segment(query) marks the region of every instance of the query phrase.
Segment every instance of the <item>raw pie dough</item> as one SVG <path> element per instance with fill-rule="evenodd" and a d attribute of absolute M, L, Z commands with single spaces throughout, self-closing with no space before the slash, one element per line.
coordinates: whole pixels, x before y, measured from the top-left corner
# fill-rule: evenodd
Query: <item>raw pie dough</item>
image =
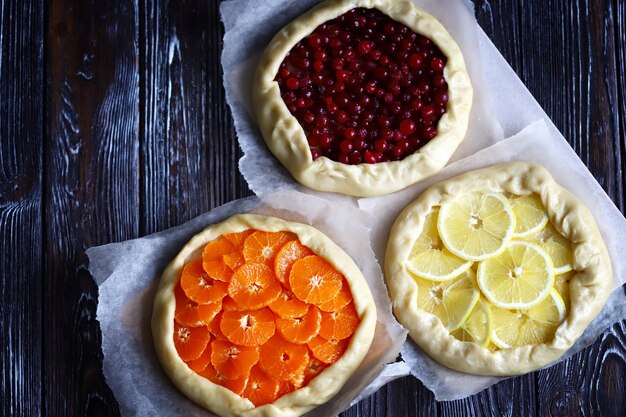
<path fill-rule="evenodd" d="M 386 278 L 393 302 L 394 311 L 399 320 L 409 331 L 411 337 L 427 354 L 445 366 L 459 371 L 483 375 L 517 375 L 538 369 L 558 359 L 569 349 L 604 306 L 612 287 L 612 274 L 609 256 L 592 214 L 576 197 L 556 183 L 547 170 L 538 164 L 521 162 L 500 164 L 467 173 L 432 186 L 405 208 L 396 220 L 391 230 L 386 252 L 385 265 Z M 438 318 L 418 308 L 417 303 L 417 284 L 403 265 L 427 215 L 433 207 L 438 206 L 460 194 L 471 192 L 508 192 L 519 195 L 526 195 L 534 192 L 540 197 L 555 228 L 572 243 L 575 275 L 569 283 L 571 304 L 569 315 L 557 329 L 553 340 L 547 344 L 525 346 L 493 352 L 469 342 L 462 342 L 451 336 Z"/>
<path fill-rule="evenodd" d="M 257 67 L 253 85 L 253 104 L 263 137 L 271 151 L 300 183 L 313 189 L 367 197 L 387 194 L 402 189 L 435 173 L 444 167 L 464 137 L 467 127 L 473 92 L 460 48 L 441 23 L 432 16 L 417 7 L 409 0 L 328 0 L 321 3 L 286 26 L 275 36 L 267 47 Z M 313 161 L 304 130 L 295 117 L 290 113 L 281 96 L 278 83 L 274 80 L 280 66 L 288 52 L 301 40 L 310 34 L 320 25 L 357 7 L 375 8 L 414 31 L 431 39 L 447 57 L 444 75 L 449 85 L 447 110 L 437 125 L 437 135 L 413 154 L 400 161 L 353 165 L 342 164 L 321 156 Z"/>
<path fill-rule="evenodd" d="M 165 269 L 161 278 L 153 306 L 152 329 L 156 353 L 166 373 L 178 388 L 188 397 L 198 404 L 223 417 L 244 416 L 248 417 L 259 416 L 277 417 L 299 416 L 331 399 L 341 388 L 359 366 L 368 351 L 374 334 L 377 314 L 372 295 L 363 275 L 351 258 L 329 238 L 313 227 L 276 218 L 249 214 L 234 216 L 220 223 L 208 227 L 191 239 Z M 356 310 L 361 320 L 344 354 L 304 387 L 278 398 L 274 403 L 256 407 L 248 400 L 219 385 L 215 384 L 192 371 L 178 355 L 173 340 L 175 303 L 174 290 L 184 265 L 190 260 L 201 257 L 202 251 L 206 244 L 224 234 L 244 231 L 248 229 L 253 229 L 272 232 L 287 231 L 296 234 L 300 242 L 324 258 L 344 275 L 350 286 Z"/>

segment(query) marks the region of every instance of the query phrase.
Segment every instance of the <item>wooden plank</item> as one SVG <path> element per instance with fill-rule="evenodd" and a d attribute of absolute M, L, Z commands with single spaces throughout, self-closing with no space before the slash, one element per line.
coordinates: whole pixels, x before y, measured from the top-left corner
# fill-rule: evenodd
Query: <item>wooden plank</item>
<path fill-rule="evenodd" d="M 42 392 L 41 368 L 42 320 L 41 312 L 42 284 L 40 277 L 42 265 L 42 180 L 41 176 L 43 133 L 43 101 L 44 87 L 43 48 L 44 24 L 42 0 L 29 2 L 0 1 L 0 255 L 0 370 L 0 414 L 7 416 L 42 416 L 40 399 Z"/>
<path fill-rule="evenodd" d="M 138 14 L 136 2 L 91 0 L 80 2 L 65 0 L 51 0 L 48 5 L 48 84 L 45 186 L 46 251 L 44 312 L 47 322 L 44 333 L 44 382 L 47 388 L 44 400 L 44 415 L 119 415 L 117 404 L 102 375 L 102 356 L 99 325 L 96 319 L 97 288 L 87 271 L 87 260 L 83 249 L 95 245 L 132 238 L 138 235 L 139 156 L 138 125 Z"/>

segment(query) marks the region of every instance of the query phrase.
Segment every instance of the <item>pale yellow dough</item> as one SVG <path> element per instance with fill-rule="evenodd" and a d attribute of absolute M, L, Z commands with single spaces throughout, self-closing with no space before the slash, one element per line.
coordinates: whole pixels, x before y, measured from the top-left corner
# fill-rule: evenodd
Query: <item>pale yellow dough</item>
<path fill-rule="evenodd" d="M 592 214 L 576 197 L 556 183 L 546 169 L 534 163 L 512 162 L 497 165 L 467 173 L 432 186 L 405 208 L 396 220 L 391 230 L 387 247 L 385 262 L 386 279 L 393 302 L 394 312 L 401 323 L 407 328 L 412 339 L 430 356 L 445 366 L 464 372 L 483 375 L 517 375 L 538 369 L 558 359 L 569 349 L 604 306 L 612 287 L 612 272 L 608 253 Z M 473 343 L 459 341 L 450 335 L 438 318 L 418 308 L 417 303 L 417 284 L 403 265 L 425 218 L 432 208 L 440 205 L 460 194 L 470 192 L 507 192 L 519 195 L 536 193 L 541 199 L 555 228 L 572 243 L 575 275 L 570 282 L 571 307 L 569 315 L 556 331 L 554 338 L 548 343 L 492 352 Z"/>
<path fill-rule="evenodd" d="M 165 269 L 161 278 L 154 302 L 152 320 L 152 330 L 156 353 L 166 373 L 178 388 L 188 397 L 201 406 L 223 417 L 245 416 L 250 417 L 286 417 L 299 416 L 331 399 L 341 388 L 359 366 L 369 349 L 375 330 L 377 312 L 371 292 L 360 270 L 349 256 L 338 246 L 318 230 L 308 225 L 285 221 L 278 218 L 245 214 L 234 216 L 220 223 L 208 227 L 191 239 Z M 361 320 L 344 355 L 304 387 L 277 399 L 274 403 L 254 408 L 252 403 L 221 386 L 213 383 L 192 371 L 177 354 L 173 339 L 175 300 L 173 290 L 179 279 L 183 265 L 190 260 L 201 256 L 202 248 L 209 242 L 224 234 L 242 231 L 252 229 L 274 232 L 287 231 L 294 233 L 302 243 L 324 258 L 346 277 L 353 295 L 355 307 Z"/>
<path fill-rule="evenodd" d="M 402 189 L 431 175 L 443 168 L 465 136 L 473 95 L 472 88 L 461 50 L 442 24 L 432 16 L 417 7 L 409 0 L 328 0 L 321 3 L 286 26 L 272 39 L 261 58 L 254 78 L 253 93 L 253 105 L 262 134 L 270 150 L 301 184 L 317 190 L 336 192 L 357 196 L 374 196 L 387 194 Z M 429 37 L 448 58 L 444 72 L 449 88 L 449 99 L 446 112 L 437 124 L 438 134 L 414 154 L 400 161 L 371 164 L 347 165 L 322 157 L 312 160 L 304 130 L 282 100 L 278 84 L 274 79 L 283 60 L 292 47 L 323 23 L 339 16 L 356 7 L 375 8 L 418 33 Z"/>

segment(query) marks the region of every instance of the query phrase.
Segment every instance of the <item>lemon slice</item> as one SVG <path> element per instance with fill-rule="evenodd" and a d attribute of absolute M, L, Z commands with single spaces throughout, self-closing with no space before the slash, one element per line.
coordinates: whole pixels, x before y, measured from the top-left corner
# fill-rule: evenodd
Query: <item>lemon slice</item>
<path fill-rule="evenodd" d="M 536 234 L 527 238 L 527 240 L 537 244 L 548 253 L 553 262 L 555 274 L 562 274 L 573 269 L 573 255 L 570 242 L 563 236 L 550 224 L 549 224 Z"/>
<path fill-rule="evenodd" d="M 458 329 L 450 334 L 459 340 L 476 343 L 484 348 L 488 347 L 490 343 L 492 331 L 492 315 L 489 307 L 487 303 L 480 299 L 478 299 L 467 319 Z"/>
<path fill-rule="evenodd" d="M 466 319 L 479 297 L 479 292 L 476 285 L 474 273 L 468 270 L 455 279 L 439 282 L 427 280 L 417 277 L 414 278 L 418 286 L 418 294 L 417 299 L 418 307 L 438 317 L 449 332 L 459 327 Z"/>
<path fill-rule="evenodd" d="M 551 260 L 546 253 L 539 246 L 523 241 L 511 241 L 503 253 L 497 256 L 481 262 L 478 267 L 478 284 L 483 293 L 491 303 L 499 307 L 511 309 L 527 309 L 537 304 L 547 297 L 554 282 L 554 274 Z"/>
<path fill-rule="evenodd" d="M 538 232 L 545 227 L 549 219 L 541 200 L 537 194 L 531 194 L 522 196 L 511 196 L 509 200 L 516 219 L 516 224 L 514 236 L 519 237 L 527 236 Z"/>
<path fill-rule="evenodd" d="M 546 343 L 552 339 L 557 328 L 564 321 L 566 309 L 564 302 L 556 290 L 552 289 L 548 297 L 537 305 L 527 310 L 508 310 L 492 307 L 493 330 L 491 337 L 493 343 L 503 349 L 526 345 Z"/>
<path fill-rule="evenodd" d="M 554 288 L 559 294 L 563 300 L 566 307 L 566 311 L 569 311 L 570 300 L 569 283 L 572 278 L 576 275 L 576 271 L 570 271 L 566 273 L 560 274 L 555 276 L 555 281 Z"/>
<path fill-rule="evenodd" d="M 515 229 L 515 217 L 508 201 L 502 194 L 491 194 L 469 193 L 460 196 L 442 205 L 439 214 L 437 226 L 441 239 L 449 251 L 464 259 L 472 261 L 479 261 L 501 253 L 511 238 Z"/>
<path fill-rule="evenodd" d="M 412 273 L 420 277 L 438 281 L 448 280 L 456 277 L 471 267 L 472 261 L 466 261 L 458 257 L 445 248 L 439 236 L 437 229 L 437 220 L 439 209 L 436 208 L 425 218 L 424 223 L 419 235 L 414 244 L 405 265 Z"/>

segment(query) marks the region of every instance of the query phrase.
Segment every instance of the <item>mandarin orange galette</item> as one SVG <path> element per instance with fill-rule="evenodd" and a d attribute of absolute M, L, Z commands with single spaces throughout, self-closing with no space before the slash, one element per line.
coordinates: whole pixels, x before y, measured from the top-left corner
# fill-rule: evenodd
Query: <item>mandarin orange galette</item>
<path fill-rule="evenodd" d="M 257 415 L 262 416 L 297 416 L 330 399 L 341 387 L 360 364 L 368 350 L 373 336 L 376 312 L 370 291 L 361 273 L 351 259 L 322 233 L 311 227 L 274 218 L 251 215 L 240 215 L 208 228 L 190 241 L 164 272 L 155 300 L 152 326 L 157 353 L 165 370 L 176 385 L 190 398 L 204 407 L 223 416 Z"/>

